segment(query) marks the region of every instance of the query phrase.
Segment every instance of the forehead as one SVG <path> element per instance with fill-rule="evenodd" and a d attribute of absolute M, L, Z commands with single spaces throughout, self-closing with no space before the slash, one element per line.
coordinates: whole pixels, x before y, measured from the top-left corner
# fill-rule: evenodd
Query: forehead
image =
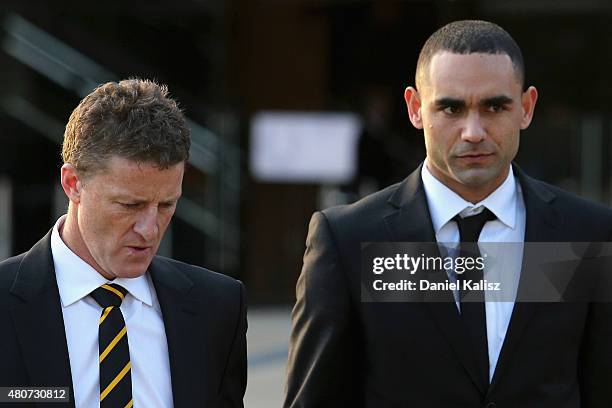
<path fill-rule="evenodd" d="M 165 169 L 161 169 L 154 164 L 126 159 L 117 156 L 113 156 L 107 160 L 105 167 L 85 182 L 102 192 L 113 194 L 128 195 L 138 198 L 146 199 L 165 198 L 180 195 L 185 163 L 180 163 Z"/>
<path fill-rule="evenodd" d="M 445 51 L 435 54 L 431 59 L 427 75 L 424 82 L 423 91 L 434 98 L 443 97 L 468 97 L 472 96 L 489 97 L 504 94 L 513 94 L 522 90 L 519 79 L 509 56 L 505 54 L 491 54 L 481 53 L 457 54 Z"/>

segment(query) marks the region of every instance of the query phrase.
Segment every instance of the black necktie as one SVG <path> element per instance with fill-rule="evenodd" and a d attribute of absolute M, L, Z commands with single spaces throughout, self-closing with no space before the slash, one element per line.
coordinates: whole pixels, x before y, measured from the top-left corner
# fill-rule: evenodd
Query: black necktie
<path fill-rule="evenodd" d="M 95 290 L 90 294 L 103 309 L 99 322 L 99 354 L 100 388 L 100 408 L 129 408 L 133 407 L 131 376 L 131 365 L 129 353 L 127 331 L 122 313 L 119 307 L 127 293 L 126 289 L 116 284 L 105 284 Z"/>
<path fill-rule="evenodd" d="M 485 305 L 484 300 L 484 290 L 464 290 L 464 281 L 480 282 L 483 278 L 483 269 L 474 268 L 461 274 L 457 274 L 457 278 L 460 285 L 461 311 L 461 318 L 470 337 L 481 373 L 486 384 L 488 384 L 489 374 L 489 363 Z M 479 215 L 462 218 L 458 215 L 453 219 L 457 222 L 460 236 L 460 257 L 469 257 L 473 258 L 480 257 L 480 253 L 477 242 L 480 234 L 486 222 L 497 219 L 492 212 L 485 208 Z"/>

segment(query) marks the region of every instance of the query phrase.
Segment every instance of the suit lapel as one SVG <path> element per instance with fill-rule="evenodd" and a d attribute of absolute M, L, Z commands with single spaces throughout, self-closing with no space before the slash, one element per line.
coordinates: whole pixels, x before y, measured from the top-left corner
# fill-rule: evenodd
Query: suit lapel
<path fill-rule="evenodd" d="M 208 349 L 204 329 L 206 325 L 199 313 L 202 307 L 199 302 L 190 298 L 189 293 L 194 284 L 185 274 L 161 258 L 155 257 L 150 267 L 150 271 L 162 312 L 167 340 L 170 366 L 174 406 L 198 406 L 201 398 L 211 398 L 211 387 L 203 387 L 206 382 L 206 358 L 204 351 Z"/>
<path fill-rule="evenodd" d="M 525 242 L 556 242 L 557 238 L 559 219 L 557 212 L 551 204 L 557 196 L 549 190 L 545 189 L 534 180 L 527 176 L 518 166 L 514 165 L 514 171 L 520 183 L 523 193 L 526 211 L 526 219 Z M 524 333 L 528 323 L 539 304 L 531 302 L 516 302 L 513 311 L 507 332 L 490 387 L 489 394 L 498 383 L 513 355 L 517 345 Z M 526 290 L 526 273 L 535 270 L 527 265 L 529 259 L 535 259 L 535 257 L 525 255 L 526 251 L 523 256 L 523 262 L 517 298 L 520 298 L 521 291 Z"/>
<path fill-rule="evenodd" d="M 389 204 L 396 209 L 384 217 L 385 224 L 393 242 L 414 242 L 435 243 L 436 239 L 421 177 L 422 164 L 401 184 L 389 200 Z M 452 293 L 448 291 L 444 295 L 446 300 L 440 302 L 440 298 L 427 300 L 427 295 L 424 296 L 424 303 L 451 348 L 479 390 L 484 394 L 486 381 L 479 372 L 478 365 L 459 315 Z M 438 271 L 427 278 L 431 281 L 442 281 L 447 278 L 446 271 Z M 436 246 L 433 254 L 428 254 L 434 256 L 441 256 Z M 429 245 L 425 249 L 431 252 L 433 247 Z"/>
<path fill-rule="evenodd" d="M 422 185 L 421 174 L 422 164 L 401 183 L 389 199 L 388 202 L 393 208 L 392 212 L 388 214 L 384 217 L 385 224 L 394 242 L 436 242 L 435 235 L 424 190 Z"/>
<path fill-rule="evenodd" d="M 50 246 L 50 232 L 24 256 L 10 291 L 14 297 L 11 301 L 11 312 L 18 340 L 20 344 L 24 362 L 29 376 L 29 384 L 39 386 L 69 386 L 70 406 L 74 408 L 74 395 L 63 317 Z"/>

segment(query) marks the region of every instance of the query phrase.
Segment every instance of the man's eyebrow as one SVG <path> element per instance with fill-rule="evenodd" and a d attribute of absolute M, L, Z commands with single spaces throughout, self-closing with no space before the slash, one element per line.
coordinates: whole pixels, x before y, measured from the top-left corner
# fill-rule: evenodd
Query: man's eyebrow
<path fill-rule="evenodd" d="M 147 202 L 148 201 L 132 197 L 128 195 L 117 195 L 119 196 L 115 196 L 115 200 L 124 202 L 128 202 L 131 204 L 143 204 Z"/>
<path fill-rule="evenodd" d="M 498 95 L 500 96 L 489 97 L 491 98 L 486 98 L 481 101 L 481 105 L 486 106 L 503 105 L 507 105 L 513 103 L 513 99 L 505 95 Z"/>
<path fill-rule="evenodd" d="M 434 101 L 434 104 L 439 107 L 454 106 L 460 107 L 465 106 L 465 102 L 464 100 L 448 97 L 444 97 Z"/>

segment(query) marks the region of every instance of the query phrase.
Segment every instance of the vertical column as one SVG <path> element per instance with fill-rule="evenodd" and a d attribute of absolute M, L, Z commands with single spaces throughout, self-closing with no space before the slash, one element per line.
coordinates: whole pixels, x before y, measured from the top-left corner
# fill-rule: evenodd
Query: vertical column
<path fill-rule="evenodd" d="M 12 220 L 13 216 L 12 211 L 12 184 L 10 179 L 5 176 L 0 176 L 0 260 L 4 260 L 12 255 Z"/>

